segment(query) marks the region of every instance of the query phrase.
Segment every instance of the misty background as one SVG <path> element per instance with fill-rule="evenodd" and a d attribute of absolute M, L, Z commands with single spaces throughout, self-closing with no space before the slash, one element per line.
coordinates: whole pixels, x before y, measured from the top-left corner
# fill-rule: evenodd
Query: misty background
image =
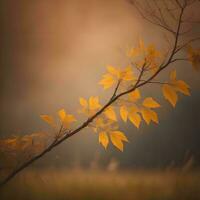
<path fill-rule="evenodd" d="M 144 21 L 130 4 L 124 0 L 46 0 L 42 1 L 38 0 L 32 1 L 21 0 L 17 1 L 11 0 L 0 0 L 0 36 L 0 114 L 0 137 L 4 138 L 16 134 L 22 135 L 42 130 L 48 130 L 48 125 L 39 119 L 39 114 L 56 114 L 57 110 L 64 108 L 69 112 L 76 115 L 79 107 L 78 97 L 87 97 L 98 94 L 105 101 L 111 92 L 106 92 L 97 84 L 105 70 L 105 65 L 123 66 L 127 64 L 125 53 L 127 46 L 135 45 L 139 38 L 143 38 L 146 44 L 153 43 L 161 49 L 164 44 L 162 30 Z M 87 129 L 66 141 L 39 161 L 40 166 L 68 166 L 79 165 L 87 167 L 96 162 L 101 165 L 105 165 L 114 159 L 118 161 L 121 167 L 128 168 L 138 167 L 147 168 L 162 168 L 170 165 L 179 166 L 183 165 L 186 160 L 193 156 L 195 166 L 199 166 L 200 162 L 200 74 L 191 70 L 191 65 L 182 62 L 177 65 L 178 78 L 185 80 L 191 87 L 191 97 L 179 95 L 180 99 L 174 110 L 162 97 L 160 88 L 156 86 L 145 88 L 144 96 L 150 95 L 158 99 L 162 106 L 158 111 L 160 123 L 156 125 L 152 124 L 148 127 L 144 122 L 139 130 L 129 123 L 120 125 L 120 129 L 126 133 L 130 142 L 125 145 L 124 153 L 121 153 L 110 144 L 107 152 L 98 143 L 98 136 Z M 194 24 L 196 34 L 200 33 L 199 26 Z M 191 11 L 195 16 L 195 9 Z M 165 75 L 168 75 L 168 71 L 164 71 Z M 199 47 L 199 42 L 194 45 Z"/>

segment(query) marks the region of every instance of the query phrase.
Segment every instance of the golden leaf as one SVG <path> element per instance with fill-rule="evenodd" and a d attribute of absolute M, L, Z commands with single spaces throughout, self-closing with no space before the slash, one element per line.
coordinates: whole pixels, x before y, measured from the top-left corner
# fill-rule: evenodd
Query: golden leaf
<path fill-rule="evenodd" d="M 62 109 L 58 111 L 58 114 L 61 121 L 64 126 L 64 127 L 69 128 L 71 123 L 75 122 L 76 120 L 74 116 L 69 114 L 66 114 L 65 110 L 63 109 Z"/>
<path fill-rule="evenodd" d="M 148 108 L 156 108 L 160 107 L 160 104 L 155 101 L 152 97 L 150 97 L 146 98 L 143 102 L 143 106 L 147 107 Z"/>
<path fill-rule="evenodd" d="M 150 44 L 147 48 L 147 56 L 152 60 L 156 58 L 156 57 L 160 57 L 160 52 L 156 50 L 155 46 L 152 44 Z"/>
<path fill-rule="evenodd" d="M 110 65 L 108 65 L 107 68 L 108 72 L 113 75 L 117 77 L 119 80 L 120 76 L 120 71 L 114 67 Z"/>
<path fill-rule="evenodd" d="M 105 120 L 101 117 L 98 117 L 94 120 L 96 127 L 100 127 L 101 128 L 105 126 L 104 121 Z"/>
<path fill-rule="evenodd" d="M 128 140 L 126 136 L 120 131 L 113 131 L 111 132 L 110 133 L 110 137 L 112 142 L 115 147 L 116 147 L 121 151 L 123 151 L 123 141 L 128 142 Z"/>
<path fill-rule="evenodd" d="M 107 132 L 100 132 L 99 135 L 99 143 L 102 144 L 105 149 L 107 148 L 109 141 L 108 137 L 106 133 Z"/>
<path fill-rule="evenodd" d="M 139 112 L 139 110 L 140 110 L 136 104 L 132 104 L 130 108 L 130 112 L 133 112 L 131 113 L 135 112 Z"/>
<path fill-rule="evenodd" d="M 107 89 L 111 87 L 117 82 L 120 80 L 123 81 L 130 81 L 134 79 L 133 70 L 132 72 L 132 68 L 133 67 L 129 66 L 123 69 L 119 69 L 109 65 L 108 67 L 107 65 L 107 69 L 108 73 L 103 75 L 102 81 L 101 79 L 99 83 L 99 84 L 103 86 L 104 89 Z"/>
<path fill-rule="evenodd" d="M 110 119 L 114 121 L 118 121 L 117 120 L 116 114 L 113 107 L 111 106 L 109 106 L 104 112 L 104 113 L 108 119 Z"/>
<path fill-rule="evenodd" d="M 167 84 L 164 84 L 162 88 L 163 94 L 163 95 L 165 98 L 165 99 L 169 101 L 173 107 L 175 107 L 178 99 L 178 97 L 176 93 L 176 92 L 173 87 Z"/>
<path fill-rule="evenodd" d="M 104 76 L 103 74 L 103 79 L 98 83 L 103 86 L 104 89 L 108 89 L 113 86 L 116 81 L 113 77 L 113 76 L 109 74 L 105 74 Z"/>
<path fill-rule="evenodd" d="M 141 121 L 141 117 L 138 113 L 134 112 L 130 112 L 129 115 L 129 120 L 138 128 L 139 128 Z"/>
<path fill-rule="evenodd" d="M 141 98 L 141 97 L 139 89 L 135 89 L 133 92 L 129 93 L 129 100 L 133 102 L 135 102 Z"/>
<path fill-rule="evenodd" d="M 123 69 L 120 73 L 120 79 L 127 81 L 130 81 L 134 79 L 133 71 L 132 70 L 131 66 L 126 67 L 124 70 Z"/>
<path fill-rule="evenodd" d="M 80 98 L 79 101 L 81 106 L 83 106 L 85 108 L 89 107 L 88 106 L 87 100 L 83 98 Z"/>
<path fill-rule="evenodd" d="M 190 88 L 188 84 L 181 80 L 179 80 L 175 82 L 176 90 L 184 94 L 185 95 L 190 96 L 190 93 L 189 88 Z"/>
<path fill-rule="evenodd" d="M 143 109 L 145 108 L 141 109 L 141 113 L 143 118 L 148 125 L 149 125 L 151 121 L 156 122 L 154 123 L 159 123 L 157 113 L 152 110 L 148 109 Z"/>
<path fill-rule="evenodd" d="M 99 98 L 97 97 L 93 97 L 93 96 L 89 98 L 89 109 L 92 110 L 96 110 L 100 108 L 101 106 L 99 102 Z"/>
<path fill-rule="evenodd" d="M 55 128 L 56 126 L 55 122 L 52 116 L 48 115 L 40 115 L 40 118 L 44 121 L 50 125 Z"/>
<path fill-rule="evenodd" d="M 120 115 L 123 121 L 126 122 L 127 122 L 128 115 L 128 111 L 126 106 L 121 106 L 120 109 Z"/>
<path fill-rule="evenodd" d="M 62 109 L 58 111 L 59 119 L 60 117 L 61 122 L 64 122 L 65 116 L 66 118 L 66 113 L 64 109 Z"/>

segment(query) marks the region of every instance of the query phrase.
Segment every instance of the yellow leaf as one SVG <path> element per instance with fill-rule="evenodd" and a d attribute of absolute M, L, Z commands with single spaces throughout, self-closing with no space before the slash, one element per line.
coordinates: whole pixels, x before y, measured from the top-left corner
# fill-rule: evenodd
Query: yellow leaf
<path fill-rule="evenodd" d="M 123 132 L 119 131 L 112 131 L 112 134 L 116 134 L 114 135 L 123 141 L 128 142 L 128 140 L 126 136 L 125 136 Z"/>
<path fill-rule="evenodd" d="M 102 127 L 100 128 L 104 127 L 104 119 L 101 117 L 99 117 L 94 120 L 96 128 L 97 127 Z"/>
<path fill-rule="evenodd" d="M 184 94 L 185 95 L 190 96 L 189 85 L 184 82 L 185 81 L 179 80 L 175 82 L 176 90 Z"/>
<path fill-rule="evenodd" d="M 85 108 L 89 107 L 88 106 L 87 100 L 83 98 L 80 98 L 79 101 L 81 106 L 83 106 Z"/>
<path fill-rule="evenodd" d="M 58 111 L 58 114 L 60 118 L 61 122 L 63 122 L 66 116 L 66 113 L 64 109 L 62 109 Z"/>
<path fill-rule="evenodd" d="M 115 112 L 113 107 L 111 106 L 110 106 L 104 111 L 106 112 L 104 112 L 107 118 L 113 120 L 113 121 L 117 121 L 116 113 Z"/>
<path fill-rule="evenodd" d="M 143 117 L 143 118 L 148 125 L 150 125 L 148 124 L 152 121 L 156 123 L 160 122 L 158 120 L 157 112 L 156 114 L 153 110 L 147 109 L 143 109 L 142 108 L 141 113 Z"/>
<path fill-rule="evenodd" d="M 135 89 L 133 92 L 129 93 L 129 100 L 133 102 L 135 102 L 141 98 L 141 97 L 139 89 Z"/>
<path fill-rule="evenodd" d="M 152 44 L 150 44 L 147 48 L 147 56 L 152 60 L 156 58 L 156 57 L 160 57 L 160 52 L 156 50 L 155 46 Z"/>
<path fill-rule="evenodd" d="M 110 132 L 110 137 L 112 142 L 115 147 L 116 147 L 121 151 L 123 151 L 123 143 L 122 141 L 128 142 L 128 140 L 126 136 L 120 131 L 114 131 Z"/>
<path fill-rule="evenodd" d="M 113 75 L 117 77 L 118 78 L 120 78 L 120 71 L 114 67 L 109 65 L 107 67 L 108 72 Z"/>
<path fill-rule="evenodd" d="M 143 106 L 147 107 L 148 108 L 156 108 L 160 107 L 160 104 L 156 102 L 153 98 L 150 97 L 146 98 L 143 102 Z"/>
<path fill-rule="evenodd" d="M 138 128 L 139 128 L 141 121 L 141 117 L 138 113 L 134 112 L 130 112 L 129 115 L 129 120 Z"/>
<path fill-rule="evenodd" d="M 71 123 L 76 121 L 75 117 L 72 115 L 68 115 L 70 114 L 66 115 L 65 119 L 64 119 L 63 123 L 66 128 L 69 128 Z"/>
<path fill-rule="evenodd" d="M 126 67 L 125 69 L 120 72 L 120 77 L 122 80 L 129 81 L 133 80 L 134 78 L 133 72 L 131 66 Z"/>
<path fill-rule="evenodd" d="M 116 81 L 113 77 L 113 76 L 109 74 L 105 74 L 104 76 L 103 74 L 103 79 L 98 83 L 103 86 L 104 89 L 107 89 L 113 86 Z"/>
<path fill-rule="evenodd" d="M 121 106 L 120 109 L 120 115 L 123 121 L 126 122 L 128 117 L 128 111 L 126 106 Z"/>
<path fill-rule="evenodd" d="M 136 104 L 132 104 L 130 108 L 130 112 L 134 113 L 135 112 L 139 112 L 139 109 Z"/>
<path fill-rule="evenodd" d="M 64 126 L 64 127 L 69 128 L 71 123 L 77 120 L 75 118 L 73 115 L 67 114 L 66 113 L 64 109 L 62 109 L 58 111 L 58 114 L 61 121 Z"/>
<path fill-rule="evenodd" d="M 162 88 L 163 94 L 165 98 L 165 99 L 169 101 L 173 107 L 175 107 L 178 99 L 178 97 L 176 93 L 176 92 L 173 87 L 168 85 L 169 84 L 164 84 Z"/>
<path fill-rule="evenodd" d="M 40 118 L 44 121 L 50 125 L 55 128 L 56 126 L 55 122 L 52 116 L 48 115 L 40 115 Z"/>
<path fill-rule="evenodd" d="M 103 145 L 105 149 L 107 148 L 109 141 L 108 137 L 106 133 L 107 132 L 100 132 L 99 135 L 99 143 Z"/>
<path fill-rule="evenodd" d="M 97 97 L 90 97 L 89 100 L 89 106 L 90 110 L 96 110 L 100 108 L 101 106 L 99 102 L 99 98 Z"/>

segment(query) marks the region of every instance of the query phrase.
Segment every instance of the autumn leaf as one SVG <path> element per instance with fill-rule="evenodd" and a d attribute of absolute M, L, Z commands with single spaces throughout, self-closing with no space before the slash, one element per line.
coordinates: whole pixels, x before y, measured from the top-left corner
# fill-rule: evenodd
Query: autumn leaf
<path fill-rule="evenodd" d="M 185 95 L 190 96 L 189 85 L 182 80 L 177 80 L 176 70 L 173 70 L 170 74 L 170 79 L 169 83 L 164 84 L 162 88 L 164 98 L 169 101 L 173 107 L 175 107 L 177 102 L 178 98 L 177 92 L 179 92 Z"/>
<path fill-rule="evenodd" d="M 58 111 L 58 113 L 60 120 L 65 128 L 70 128 L 71 123 L 75 122 L 76 120 L 74 116 L 69 114 L 66 114 L 65 110 L 63 109 L 62 109 Z"/>
<path fill-rule="evenodd" d="M 86 99 L 82 98 L 80 98 L 79 101 L 81 106 L 84 106 L 82 107 L 87 108 L 88 107 L 88 103 Z"/>
<path fill-rule="evenodd" d="M 143 118 L 145 122 L 149 125 L 151 121 L 152 121 L 158 124 L 159 123 L 157 113 L 150 109 L 147 109 L 143 108 L 142 110 L 141 108 L 141 113 Z"/>
<path fill-rule="evenodd" d="M 99 117 L 94 120 L 95 126 L 97 128 L 101 128 L 101 129 L 105 127 L 105 126 L 104 118 L 103 117 Z"/>
<path fill-rule="evenodd" d="M 141 98 L 141 95 L 139 89 L 135 89 L 133 92 L 129 93 L 129 101 L 135 102 Z"/>
<path fill-rule="evenodd" d="M 175 90 L 184 94 L 185 95 L 189 96 L 190 94 L 189 87 L 190 89 L 189 85 L 182 80 L 176 80 L 176 70 L 173 70 L 170 74 L 170 83 L 173 85 Z"/>
<path fill-rule="evenodd" d="M 179 80 L 175 82 L 176 90 L 184 94 L 185 95 L 190 96 L 190 93 L 189 88 L 190 88 L 188 84 L 181 80 Z"/>
<path fill-rule="evenodd" d="M 157 50 L 156 49 L 154 44 L 149 44 L 149 45 L 145 47 L 144 41 L 141 39 L 139 39 L 139 44 L 135 47 L 128 50 L 127 55 L 129 57 L 134 58 L 134 60 L 136 60 L 134 63 L 138 68 L 141 68 L 144 64 L 144 60 L 147 63 L 149 64 L 145 67 L 149 69 L 153 72 L 155 72 L 156 69 L 158 69 L 158 58 L 162 57 L 161 56 L 161 53 Z M 137 57 L 137 60 L 136 59 Z"/>
<path fill-rule="evenodd" d="M 138 128 L 139 128 L 141 121 L 141 116 L 136 112 L 139 112 L 139 110 L 137 106 L 136 105 L 132 105 L 129 107 L 122 105 L 120 108 L 120 115 L 123 121 L 126 122 L 127 122 L 127 118 L 128 119 Z"/>
<path fill-rule="evenodd" d="M 88 101 L 85 99 L 81 97 L 79 100 L 81 107 L 82 105 L 82 110 L 81 108 L 80 112 L 86 114 L 87 116 L 90 115 L 94 114 L 100 107 L 101 109 L 101 106 L 99 102 L 99 97 L 97 96 L 95 97 L 91 96 Z"/>
<path fill-rule="evenodd" d="M 141 120 L 141 116 L 136 112 L 130 112 L 129 115 L 129 119 L 138 129 L 140 126 Z"/>
<path fill-rule="evenodd" d="M 109 139 L 106 133 L 107 132 L 100 132 L 99 135 L 99 143 L 102 144 L 105 149 L 107 148 L 109 141 Z"/>
<path fill-rule="evenodd" d="M 50 125 L 54 128 L 56 127 L 56 124 L 52 116 L 48 115 L 40 115 L 40 118 L 44 121 Z"/>
<path fill-rule="evenodd" d="M 147 47 L 147 57 L 149 57 L 150 61 L 151 61 L 157 57 L 160 57 L 160 52 L 156 50 L 155 45 L 151 44 Z"/>
<path fill-rule="evenodd" d="M 145 42 L 141 39 L 139 39 L 138 45 L 137 45 L 129 50 L 128 49 L 127 56 L 133 58 L 140 56 L 145 53 L 146 49 L 144 43 Z"/>
<path fill-rule="evenodd" d="M 119 149 L 121 151 L 123 151 L 123 141 L 126 142 L 128 142 L 128 140 L 126 136 L 125 136 L 123 132 L 119 131 L 114 131 L 110 132 L 110 135 L 111 141 L 115 147 Z"/>
<path fill-rule="evenodd" d="M 156 108 L 160 107 L 160 104 L 155 101 L 152 97 L 150 97 L 146 98 L 143 102 L 143 106 L 147 107 L 148 108 Z"/>
<path fill-rule="evenodd" d="M 120 115 L 123 121 L 126 122 L 127 122 L 128 115 L 128 111 L 126 106 L 121 106 L 120 109 Z"/>
<path fill-rule="evenodd" d="M 109 65 L 108 67 L 107 65 L 107 69 L 108 73 L 104 74 L 102 79 L 100 80 L 99 84 L 103 86 L 104 89 L 108 89 L 118 82 L 119 80 L 124 81 L 130 81 L 134 80 L 134 76 L 133 74 L 132 67 L 130 66 L 128 66 L 123 69 L 117 68 Z"/>
<path fill-rule="evenodd" d="M 114 80 L 113 76 L 109 74 L 105 74 L 104 76 L 103 74 L 103 79 L 98 83 L 103 86 L 104 89 L 108 89 L 114 85 L 116 81 Z"/>
<path fill-rule="evenodd" d="M 133 70 L 132 72 L 132 68 L 133 67 L 129 66 L 127 67 L 123 70 L 120 71 L 120 75 L 119 79 L 121 79 L 125 81 L 130 81 L 134 79 Z"/>
<path fill-rule="evenodd" d="M 107 66 L 107 71 L 112 75 L 117 77 L 119 80 L 120 76 L 120 70 L 119 70 L 114 67 L 110 65 Z"/>
<path fill-rule="evenodd" d="M 162 88 L 163 94 L 163 95 L 165 98 L 165 99 L 169 101 L 173 107 L 175 107 L 178 99 L 178 97 L 176 93 L 176 92 L 173 87 L 167 84 L 164 84 Z"/>
<path fill-rule="evenodd" d="M 116 114 L 113 107 L 111 106 L 109 106 L 104 112 L 104 113 L 108 119 L 110 119 L 114 121 L 118 121 L 117 120 Z"/>
<path fill-rule="evenodd" d="M 92 110 L 99 110 L 97 109 L 101 108 L 101 106 L 99 102 L 99 97 L 93 97 L 93 96 L 89 98 L 89 109 Z"/>

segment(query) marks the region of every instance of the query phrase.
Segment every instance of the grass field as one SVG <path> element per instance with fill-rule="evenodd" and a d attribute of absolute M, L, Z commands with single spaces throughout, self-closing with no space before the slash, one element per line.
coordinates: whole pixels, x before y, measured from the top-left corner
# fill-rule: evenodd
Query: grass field
<path fill-rule="evenodd" d="M 127 200 L 200 200 L 200 172 L 195 172 L 185 173 L 178 171 L 150 171 L 114 171 L 116 172 L 85 170 L 42 170 L 38 171 L 34 170 L 30 171 L 30 170 L 23 173 L 12 181 L 2 189 L 0 191 L 0 200 L 105 200 L 109 199 L 116 200 L 120 199 Z"/>

